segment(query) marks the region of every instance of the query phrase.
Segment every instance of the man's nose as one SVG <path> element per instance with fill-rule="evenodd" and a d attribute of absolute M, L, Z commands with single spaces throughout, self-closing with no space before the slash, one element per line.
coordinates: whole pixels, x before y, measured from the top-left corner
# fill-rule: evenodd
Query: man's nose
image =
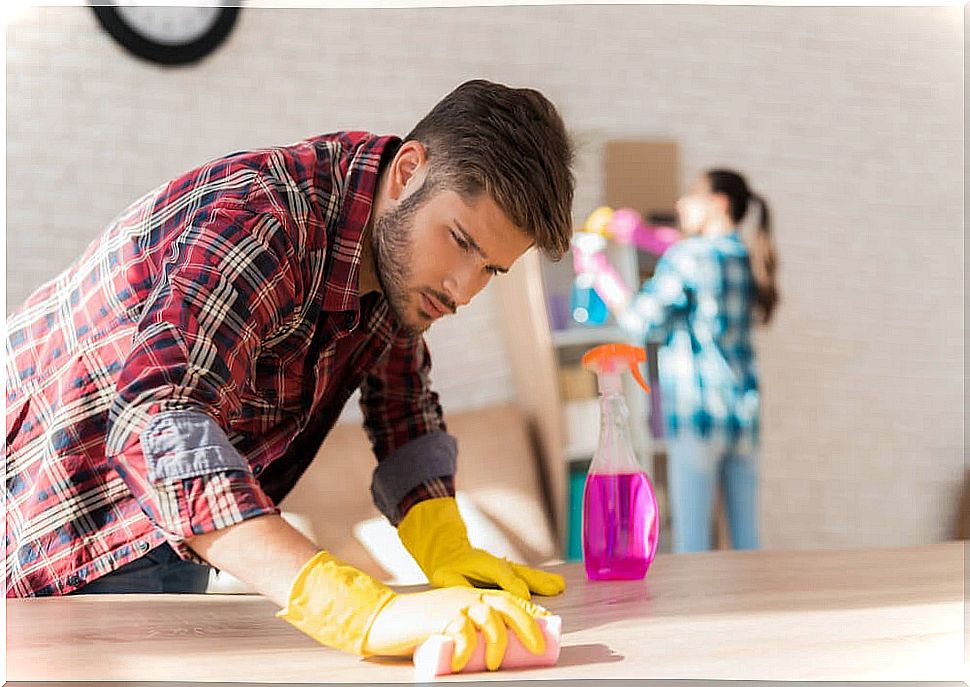
<path fill-rule="evenodd" d="M 447 278 L 443 285 L 444 292 L 456 309 L 465 305 L 470 301 L 470 296 L 467 288 L 462 286 L 462 281 L 459 277 L 453 276 Z"/>
<path fill-rule="evenodd" d="M 479 272 L 474 268 L 466 268 L 455 271 L 445 282 L 445 291 L 456 307 L 462 307 L 468 304 L 472 299 L 484 286 L 487 281 L 485 276 L 478 278 Z"/>

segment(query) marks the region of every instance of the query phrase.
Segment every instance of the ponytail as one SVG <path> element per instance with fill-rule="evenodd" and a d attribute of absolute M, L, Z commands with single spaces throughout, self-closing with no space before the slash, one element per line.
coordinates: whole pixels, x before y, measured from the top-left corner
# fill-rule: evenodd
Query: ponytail
<path fill-rule="evenodd" d="M 748 241 L 749 259 L 755 284 L 755 305 L 759 320 L 763 325 L 768 323 L 779 300 L 779 296 L 776 282 L 777 258 L 771 227 L 770 212 L 767 204 L 761 196 L 751 193 L 751 198 L 757 201 L 761 212 L 760 222 L 753 235 Z"/>
<path fill-rule="evenodd" d="M 712 169 L 705 172 L 712 192 L 724 194 L 728 198 L 730 219 L 737 225 L 746 216 L 751 200 L 756 200 L 760 208 L 760 223 L 754 231 L 754 236 L 746 240 L 750 265 L 755 286 L 754 303 L 755 316 L 763 324 L 768 324 L 779 299 L 776 280 L 777 256 L 771 231 L 771 223 L 769 209 L 764 199 L 751 191 L 744 177 L 736 171 L 728 169 Z"/>

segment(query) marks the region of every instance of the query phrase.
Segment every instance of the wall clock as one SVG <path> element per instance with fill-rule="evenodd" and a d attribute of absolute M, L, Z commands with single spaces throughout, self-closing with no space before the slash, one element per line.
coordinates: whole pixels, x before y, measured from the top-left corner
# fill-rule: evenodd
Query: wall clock
<path fill-rule="evenodd" d="M 141 58 L 164 65 L 184 65 L 199 61 L 215 50 L 229 35 L 237 19 L 240 7 L 194 6 L 157 6 L 108 4 L 92 7 L 101 26 L 129 52 Z"/>

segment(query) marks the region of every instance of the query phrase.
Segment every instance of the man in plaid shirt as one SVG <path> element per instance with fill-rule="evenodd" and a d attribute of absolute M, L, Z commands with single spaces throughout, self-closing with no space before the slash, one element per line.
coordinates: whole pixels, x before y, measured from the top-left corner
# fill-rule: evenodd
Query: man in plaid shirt
<path fill-rule="evenodd" d="M 569 247 L 573 185 L 571 145 L 556 109 L 537 91 L 472 80 L 450 93 L 403 139 L 352 131 L 320 136 L 290 146 L 238 153 L 214 160 L 151 191 L 125 210 L 67 270 L 39 289 L 7 319 L 6 578 L 8 596 L 64 595 L 77 591 L 203 591 L 209 564 L 224 569 L 287 609 L 282 616 L 323 643 L 360 653 L 407 653 L 423 636 L 449 628 L 459 639 L 502 620 L 527 635 L 535 628 L 520 617 L 524 607 L 533 616 L 539 607 L 506 599 L 561 592 L 562 578 L 512 563 L 470 547 L 454 503 L 455 441 L 448 435 L 437 396 L 429 385 L 430 356 L 421 333 L 436 319 L 454 313 L 533 245 L 556 259 Z M 496 586 L 508 591 L 464 597 L 447 588 L 409 605 L 406 594 L 390 598 L 385 587 L 325 554 L 281 519 L 278 504 L 298 480 L 354 390 L 360 388 L 367 431 L 378 461 L 371 486 L 374 499 L 436 587 Z M 407 628 L 407 640 L 383 638 Z M 501 641 L 491 641 L 491 666 Z"/>

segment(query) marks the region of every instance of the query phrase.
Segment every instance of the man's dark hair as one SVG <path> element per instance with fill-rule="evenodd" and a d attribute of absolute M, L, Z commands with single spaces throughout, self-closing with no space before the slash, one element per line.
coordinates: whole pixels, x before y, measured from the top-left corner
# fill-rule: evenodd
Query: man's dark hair
<path fill-rule="evenodd" d="M 571 210 L 575 183 L 571 168 L 573 161 L 573 147 L 560 116 L 551 102 L 535 89 L 513 88 L 483 80 L 472 80 L 462 84 L 440 101 L 414 128 L 405 139 L 419 141 L 427 151 L 429 167 L 429 191 L 452 189 L 468 200 L 486 193 L 508 217 L 511 222 L 532 238 L 537 248 L 553 260 L 558 260 L 568 251 L 572 232 Z"/>

